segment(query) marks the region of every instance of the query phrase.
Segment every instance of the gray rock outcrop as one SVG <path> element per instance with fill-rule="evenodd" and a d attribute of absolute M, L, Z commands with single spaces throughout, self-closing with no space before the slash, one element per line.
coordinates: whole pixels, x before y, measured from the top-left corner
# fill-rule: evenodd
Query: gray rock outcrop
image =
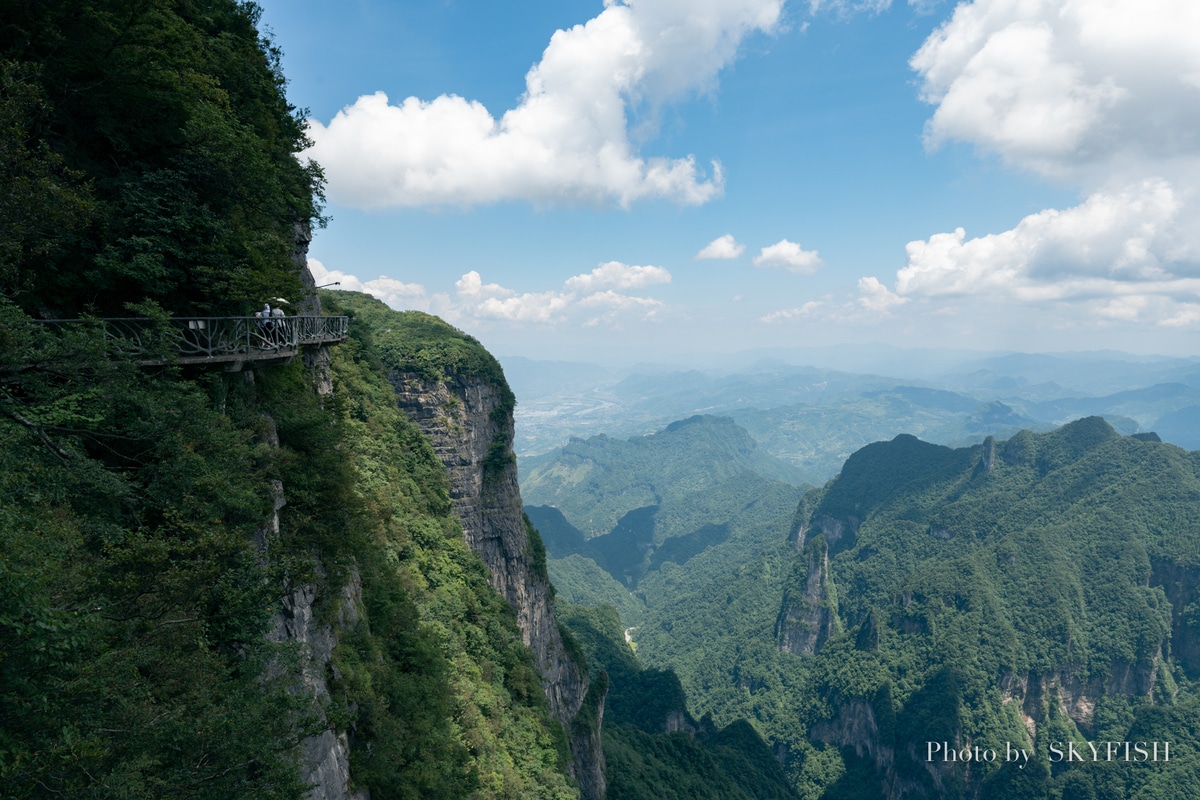
<path fill-rule="evenodd" d="M 816 653 L 821 647 L 838 629 L 836 590 L 830 576 L 828 547 L 822 534 L 807 541 L 800 553 L 796 554 L 793 575 L 786 588 L 776 624 L 776 635 L 779 649 L 795 655 L 810 655 Z"/>
<path fill-rule="evenodd" d="M 552 589 L 543 564 L 539 565 L 529 545 L 512 446 L 513 420 L 504 389 L 482 378 L 454 377 L 442 382 L 409 372 L 394 372 L 390 377 L 400 407 L 421 427 L 450 475 L 452 500 L 468 545 L 486 562 L 492 586 L 513 605 L 524 642 L 533 654 L 552 713 L 567 733 L 573 756 L 572 772 L 587 800 L 599 800 L 605 793 L 604 762 L 598 733 L 603 714 L 603 696 L 593 699 L 599 706 L 587 715 L 587 724 L 577 724 L 590 686 L 587 675 L 565 650 L 555 615 Z"/>

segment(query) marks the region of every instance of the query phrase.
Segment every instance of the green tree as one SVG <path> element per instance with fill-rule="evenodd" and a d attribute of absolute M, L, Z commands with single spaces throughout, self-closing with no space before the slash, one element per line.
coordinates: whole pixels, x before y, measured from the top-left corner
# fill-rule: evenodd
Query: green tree
<path fill-rule="evenodd" d="M 83 312 L 120 316 L 130 300 L 152 299 L 172 312 L 247 314 L 265 296 L 297 296 L 300 290 L 293 254 L 297 227 L 320 222 L 321 171 L 313 163 L 301 164 L 295 156 L 306 146 L 302 114 L 286 103 L 278 50 L 257 32 L 258 6 L 233 0 L 41 0 L 0 2 L 0 146 L 5 154 L 2 220 L 9 223 L 0 234 L 0 265 L 19 290 L 16 299 L 26 311 L 73 317 Z"/>

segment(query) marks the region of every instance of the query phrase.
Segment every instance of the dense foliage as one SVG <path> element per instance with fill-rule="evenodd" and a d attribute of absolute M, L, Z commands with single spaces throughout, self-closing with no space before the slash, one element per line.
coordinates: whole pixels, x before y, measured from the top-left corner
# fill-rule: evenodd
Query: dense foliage
<path fill-rule="evenodd" d="M 332 299 L 339 313 L 347 314 L 378 331 L 375 346 L 388 369 L 412 372 L 432 381 L 446 381 L 458 378 L 476 378 L 494 386 L 501 394 L 504 401 L 501 406 L 503 413 L 511 412 L 515 399 L 505 380 L 500 364 L 475 338 L 460 331 L 438 317 L 416 311 L 397 314 L 380 301 L 367 295 L 352 292 L 326 291 L 323 295 Z"/>
<path fill-rule="evenodd" d="M 639 658 L 653 667 L 677 671 L 692 707 L 723 724 L 746 718 L 785 759 L 792 786 L 805 798 L 879 798 L 886 782 L 903 782 L 919 797 L 1189 797 L 1200 785 L 1192 731 L 1200 672 L 1200 562 L 1200 458 L 1149 437 L 1123 437 L 1095 417 L 1047 434 L 1019 433 L 1007 441 L 954 450 L 904 436 L 856 452 L 830 486 L 807 496 L 794 515 L 768 515 L 680 562 L 665 561 L 637 582 L 638 613 L 631 633 Z M 1051 763 L 1051 742 L 1173 741 L 1170 763 Z M 784 603 L 808 596 L 812 606 L 837 609 L 833 636 L 813 655 L 797 656 L 779 649 Z M 1005 741 L 1033 752 L 1030 769 L 928 765 L 923 747 L 930 740 L 1003 748 Z M 551 573 L 565 579 L 559 593 L 595 605 L 614 590 L 577 562 L 602 563 L 581 548 L 565 558 L 551 560 Z M 680 530 L 699 531 L 702 517 L 719 524 L 753 494 L 744 485 L 739 493 L 713 491 L 686 504 L 700 515 Z M 810 582 L 827 550 L 828 580 Z"/>
<path fill-rule="evenodd" d="M 185 375 L 106 360 L 85 331 L 68 340 L 48 336 L 6 305 L 6 347 L 37 367 L 7 376 L 3 393 L 2 612 L 4 635 L 0 763 L 8 792 L 20 797 L 58 791 L 90 796 L 169 797 L 298 797 L 302 792 L 294 759 L 297 742 L 328 721 L 351 734 L 353 778 L 376 797 L 572 797 L 564 733 L 549 717 L 539 680 L 508 604 L 491 589 L 483 563 L 467 548 L 451 510 L 446 473 L 418 428 L 398 411 L 370 325 L 359 324 L 334 356 L 335 395 L 322 405 L 300 363 L 245 374 Z M 361 579 L 363 601 L 334 655 L 334 704 L 319 713 L 290 692 L 298 653 L 265 640 L 283 586 L 316 582 L 325 618 L 336 620 L 341 585 Z M 276 491 L 283 488 L 279 538 L 263 539 Z"/>
<path fill-rule="evenodd" d="M 799 484 L 797 470 L 761 451 L 749 434 L 725 417 L 697 416 L 671 424 L 658 433 L 622 441 L 602 435 L 585 440 L 577 439 L 556 451 L 523 464 L 522 491 L 526 504 L 558 507 L 567 521 L 590 537 L 608 534 L 629 512 L 658 506 L 686 494 L 699 492 L 749 470 L 768 478 Z M 686 533 L 656 510 L 656 543 L 676 533 Z"/>
<path fill-rule="evenodd" d="M 228 378 L 185 380 L 171 370 L 151 371 L 104 359 L 102 344 L 84 332 L 65 339 L 48 337 L 2 299 L 5 352 L 30 369 L 6 374 L 0 390 L 0 663 L 0 775 L 6 795 L 155 798 L 299 797 L 301 790 L 293 749 L 317 722 L 288 691 L 287 668 L 295 654 L 264 639 L 287 565 L 284 551 L 260 552 L 252 542 L 272 513 L 272 481 L 290 472 L 273 449 L 259 408 L 253 415 L 223 413 L 221 398 L 233 388 Z"/>
<path fill-rule="evenodd" d="M 296 227 L 316 218 L 319 174 L 293 158 L 303 144 L 301 122 L 283 98 L 277 55 L 255 30 L 256 8 L 234 2 L 49 2 L 0 5 L 0 184 L 0 428 L 0 777 L 9 796 L 298 797 L 303 790 L 295 764 L 295 745 L 319 723 L 314 712 L 288 690 L 297 653 L 265 639 L 284 578 L 296 569 L 286 550 L 263 552 L 253 544 L 271 516 L 275 481 L 298 474 L 276 449 L 264 412 L 288 418 L 287 403 L 245 399 L 255 391 L 238 379 L 145 369 L 108 357 L 98 331 L 81 328 L 55 337 L 30 323 L 24 312 L 74 316 L 84 313 L 129 314 L 128 304 L 149 299 L 172 311 L 249 310 L 242 303 L 299 288 L 292 257 Z M 156 314 L 156 306 L 141 304 L 135 313 Z"/>
<path fill-rule="evenodd" d="M 338 691 L 344 696 L 335 715 L 353 732 L 352 773 L 377 798 L 568 798 L 576 795 L 565 773 L 568 754 L 562 729 L 550 719 L 539 676 L 521 639 L 512 607 L 489 586 L 485 564 L 468 549 L 451 508 L 447 474 L 418 427 L 397 408 L 388 373 L 406 366 L 395 354 L 412 341 L 406 336 L 415 312 L 398 313 L 365 296 L 340 292 L 327 294 L 323 300 L 333 311 L 355 314 L 351 340 L 336 348 L 333 364 L 336 405 L 343 445 L 337 459 L 354 465 L 353 492 L 366 511 L 360 521 L 368 544 L 356 557 L 362 576 L 365 613 L 335 652 Z M 449 326 L 420 314 L 414 322 L 428 331 L 428 343 L 442 353 L 456 349 L 465 356 L 471 344 Z M 483 362 L 486 354 L 476 343 L 470 357 Z"/>
<path fill-rule="evenodd" d="M 6 0 L 0 4 L 0 414 L 0 777 L 5 797 L 300 798 L 306 794 L 298 764 L 302 740 L 329 728 L 350 738 L 353 781 L 377 798 L 568 798 L 578 795 L 566 773 L 566 737 L 548 713 L 540 682 L 509 605 L 490 588 L 485 566 L 467 547 L 451 510 L 447 474 L 418 428 L 397 410 L 386 370 L 415 363 L 425 374 L 483 376 L 508 393 L 493 358 L 449 326 L 425 315 L 396 315 L 374 301 L 341 295 L 347 313 L 363 312 L 332 359 L 334 395 L 318 397 L 314 374 L 299 361 L 239 373 L 138 365 L 106 351 L 101 330 L 87 325 L 51 332 L 30 321 L 32 316 L 141 315 L 165 322 L 168 313 L 246 314 L 270 297 L 301 298 L 296 246 L 319 216 L 320 170 L 295 159 L 305 145 L 302 116 L 285 101 L 278 51 L 257 32 L 258 7 L 234 0 Z M 299 676 L 312 668 L 306 644 L 288 643 L 279 614 L 283 596 L 316 597 L 314 626 L 333 625 L 340 638 L 325 679 L 333 689 L 321 704 Z"/>
<path fill-rule="evenodd" d="M 731 585 L 728 565 L 702 557 L 690 562 L 689 591 L 651 607 L 637 636 L 639 651 L 652 664 L 672 664 L 698 706 L 720 719 L 754 719 L 768 739 L 790 746 L 796 786 L 809 795 L 877 797 L 875 763 L 813 740 L 885 748 L 896 754 L 896 773 L 934 796 L 1056 797 L 1086 784 L 1113 797 L 1137 797 L 1150 784 L 1186 797 L 1199 785 L 1186 726 L 1156 725 L 1158 735 L 1181 746 L 1180 758 L 1168 764 L 1050 766 L 1049 742 L 1136 739 L 1164 705 L 1185 716 L 1196 707 L 1194 654 L 1197 633 L 1188 610 L 1196 602 L 1197 500 L 1200 496 L 1196 457 L 1169 445 L 1118 436 L 1100 419 L 1089 419 L 1042 436 L 1023 433 L 1008 441 L 954 451 L 903 437 L 863 449 L 846 463 L 840 478 L 798 515 L 810 538 L 842 521 L 845 534 L 831 541 L 831 573 L 843 630 L 815 656 L 797 658 L 770 646 L 780 590 L 742 579 Z M 917 751 L 930 739 L 997 747 L 1008 741 L 1035 751 L 1040 774 L 977 767 L 971 776 L 952 768 L 936 782 Z M 806 554 L 783 551 L 742 561 L 741 571 L 750 575 L 794 562 L 790 580 L 806 581 Z M 745 603 L 741 619 L 703 597 L 722 594 Z M 855 739 L 844 726 L 853 719 L 877 733 Z M 705 634 L 713 630 L 741 632 L 739 637 Z"/>
<path fill-rule="evenodd" d="M 718 730 L 709 717 L 699 722 L 690 717 L 678 678 L 670 671 L 643 668 L 622 638 L 621 622 L 612 607 L 589 608 L 566 605 L 560 607 L 560 615 L 585 650 L 592 668 L 605 670 L 610 682 L 602 736 L 607 765 L 608 800 L 653 800 L 657 798 L 732 800 L 794 800 L 794 795 L 778 762 L 752 727 L 740 721 Z"/>
<path fill-rule="evenodd" d="M 320 220 L 320 169 L 295 159 L 306 144 L 302 115 L 285 101 L 278 51 L 255 29 L 260 10 L 252 3 L 229 0 L 2 0 L 0 11 L 0 176 L 6 198 L 0 205 L 0 280 L 25 311 L 56 316 L 129 316 L 125 303 L 149 299 L 176 313 L 248 314 L 269 297 L 299 298 L 300 285 L 292 259 L 297 232 Z"/>

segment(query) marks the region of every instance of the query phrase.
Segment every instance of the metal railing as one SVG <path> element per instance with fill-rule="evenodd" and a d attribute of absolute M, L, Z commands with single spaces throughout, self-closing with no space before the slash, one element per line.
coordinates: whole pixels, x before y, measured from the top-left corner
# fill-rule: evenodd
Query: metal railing
<path fill-rule="evenodd" d="M 146 365 L 171 361 L 186 364 L 284 358 L 296 355 L 302 346 L 332 344 L 344 341 L 348 335 L 348 316 L 302 316 L 259 318 L 249 317 L 202 317 L 172 318 L 164 325 L 147 318 L 117 318 L 41 320 L 42 325 L 63 330 L 70 326 L 98 325 L 102 328 L 107 347 L 115 354 L 135 358 Z M 163 357 L 170 352 L 173 357 Z"/>

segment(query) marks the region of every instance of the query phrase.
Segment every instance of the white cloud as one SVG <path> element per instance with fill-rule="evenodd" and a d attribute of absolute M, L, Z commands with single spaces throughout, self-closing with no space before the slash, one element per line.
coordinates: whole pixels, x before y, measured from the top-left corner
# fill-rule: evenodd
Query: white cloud
<path fill-rule="evenodd" d="M 474 307 L 474 314 L 479 317 L 519 322 L 551 323 L 562 320 L 562 313 L 570 303 L 570 298 L 554 292 L 526 293 L 504 298 L 491 297 L 484 299 Z"/>
<path fill-rule="evenodd" d="M 856 13 L 880 13 L 889 9 L 892 4 L 892 0 L 809 0 L 809 10 L 811 14 L 815 15 L 824 9 L 834 12 L 842 16 L 849 16 Z M 907 0 L 907 4 L 918 14 L 930 13 L 936 7 L 941 4 L 944 0 Z M 806 21 L 801 27 L 802 32 L 809 25 Z"/>
<path fill-rule="evenodd" d="M 603 312 L 583 323 L 585 327 L 597 327 L 603 325 L 615 325 L 623 314 L 634 312 L 644 320 L 653 320 L 664 305 L 661 301 L 651 298 L 618 294 L 610 290 L 606 290 L 585 297 L 578 301 L 578 307 L 585 309 L 596 309 Z"/>
<path fill-rule="evenodd" d="M 1193 291 L 1199 271 L 1195 244 L 1182 235 L 1180 214 L 1184 207 L 1178 194 L 1166 180 L 1148 180 L 1114 193 L 1095 192 L 1080 205 L 1063 211 L 1051 209 L 1027 216 L 1012 230 L 967 240 L 963 228 L 907 244 L 908 265 L 897 273 L 897 291 L 903 295 L 956 295 L 989 294 L 1032 300 L 1120 294 L 1136 291 Z"/>
<path fill-rule="evenodd" d="M 1148 298 L 1144 296 L 1115 297 L 1097 308 L 1097 315 L 1102 318 L 1125 321 L 1136 321 L 1145 310 L 1148 305 Z"/>
<path fill-rule="evenodd" d="M 712 241 L 698 252 L 695 258 L 700 259 L 734 259 L 740 256 L 745 250 L 745 245 L 737 242 L 731 234 L 725 234 Z"/>
<path fill-rule="evenodd" d="M 821 309 L 825 304 L 819 301 L 810 301 L 797 308 L 787 309 L 769 313 L 760 318 L 760 322 L 771 324 L 801 317 L 811 316 Z"/>
<path fill-rule="evenodd" d="M 479 272 L 471 271 L 462 276 L 455 284 L 456 291 L 461 296 L 482 300 L 510 297 L 516 293 L 512 290 L 508 289 L 498 284 L 483 284 Z"/>
<path fill-rule="evenodd" d="M 1024 217 L 1014 229 L 967 240 L 963 228 L 907 244 L 908 264 L 897 273 L 896 293 L 909 297 L 976 296 L 999 302 L 1053 303 L 1075 305 L 1086 320 L 1150 320 L 1169 325 L 1191 324 L 1184 308 L 1200 298 L 1200 243 L 1195 206 L 1163 179 L 1151 179 L 1111 192 L 1094 192 L 1079 205 L 1062 211 L 1051 209 Z"/>
<path fill-rule="evenodd" d="M 323 263 L 316 259 L 310 258 L 306 262 L 317 286 L 338 282 L 340 290 L 357 291 L 373 295 L 394 309 L 401 310 L 411 309 L 429 311 L 429 300 L 426 296 L 424 287 L 419 284 L 407 284 L 395 279 L 382 276 L 372 280 L 363 281 L 353 275 L 334 270 L 327 269 Z"/>
<path fill-rule="evenodd" d="M 931 149 L 949 140 L 972 143 L 1012 164 L 1080 186 L 1083 199 L 1077 206 L 1029 214 L 1006 231 L 969 238 L 963 228 L 907 244 L 907 265 L 897 272 L 895 290 L 899 296 L 924 299 L 962 298 L 967 307 L 1028 305 L 1049 312 L 1054 325 L 1088 327 L 1150 322 L 1175 327 L 1195 327 L 1194 302 L 1200 295 L 1200 207 L 1194 187 L 1200 184 L 1200 4 L 1176 0 L 975 0 L 958 4 L 951 18 L 930 36 L 909 63 L 923 79 L 922 98 L 937 106 L 924 131 Z"/>
<path fill-rule="evenodd" d="M 580 324 L 591 327 L 617 323 L 623 318 L 653 319 L 664 304 L 656 299 L 624 292 L 671 282 L 669 270 L 655 266 L 633 266 L 614 261 L 601 264 L 594 271 L 567 278 L 561 290 L 521 293 L 497 284 L 484 284 L 478 272 L 470 271 L 457 280 L 455 299 L 445 298 L 441 310 L 452 320 L 498 321 L 555 325 L 586 317 Z"/>
<path fill-rule="evenodd" d="M 877 13 L 887 10 L 891 5 L 892 0 L 809 0 L 809 10 L 811 14 L 815 15 L 823 9 L 845 16 L 858 12 Z M 911 5 L 913 0 L 909 0 Z"/>
<path fill-rule="evenodd" d="M 1160 324 L 1166 327 L 1175 328 L 1200 328 L 1200 303 L 1179 303 L 1175 315 L 1162 319 Z"/>
<path fill-rule="evenodd" d="M 816 271 L 823 263 L 819 256 L 817 251 L 804 251 L 799 244 L 783 239 L 778 243 L 762 248 L 759 255 L 753 258 L 753 263 L 758 266 L 782 268 L 795 273 L 810 274 Z"/>
<path fill-rule="evenodd" d="M 586 308 L 607 308 L 621 310 L 635 308 L 658 308 L 663 305 L 661 301 L 651 298 L 636 296 L 625 295 L 609 290 L 585 296 L 578 301 L 578 306 Z"/>
<path fill-rule="evenodd" d="M 722 193 L 723 181 L 718 162 L 707 177 L 692 158 L 642 157 L 628 139 L 628 116 L 643 107 L 652 119 L 659 104 L 714 88 L 718 71 L 733 59 L 742 40 L 754 31 L 775 31 L 784 0 L 606 0 L 604 11 L 587 23 L 554 33 L 539 62 L 526 74 L 526 91 L 517 106 L 496 119 L 482 104 L 449 94 L 425 102 L 412 96 L 393 106 L 383 92 L 362 96 L 326 124 L 310 119 L 311 155 L 325 168 L 331 200 L 354 207 L 470 205 L 518 198 L 538 204 L 616 202 L 624 207 L 641 198 L 658 197 L 686 204 L 701 204 Z"/>
<path fill-rule="evenodd" d="M 886 313 L 893 307 L 907 303 L 909 299 L 892 292 L 873 276 L 860 278 L 857 285 L 861 296 L 857 300 L 859 305 L 870 312 Z"/>
<path fill-rule="evenodd" d="M 909 298 L 900 296 L 890 290 L 874 277 L 865 277 L 857 281 L 857 295 L 837 300 L 831 295 L 825 295 L 822 299 L 809 301 L 799 307 L 774 311 L 759 318 L 760 322 L 768 324 L 782 323 L 793 320 L 806 320 L 811 323 L 844 325 L 849 324 L 861 326 L 879 322 L 892 317 L 893 310 L 910 302 Z"/>
<path fill-rule="evenodd" d="M 626 265 L 620 262 L 612 261 L 600 265 L 590 273 L 574 276 L 565 282 L 564 287 L 567 291 L 582 293 L 597 291 L 601 289 L 628 289 L 643 288 L 650 285 L 669 283 L 671 279 L 669 271 L 664 268 L 655 266 L 636 266 Z"/>
<path fill-rule="evenodd" d="M 445 294 L 426 295 L 424 287 L 384 277 L 364 282 L 353 275 L 326 268 L 322 262 L 310 258 L 307 263 L 317 285 L 339 281 L 340 289 L 370 293 L 397 310 L 431 310 L 455 323 L 492 321 L 556 325 L 589 316 L 581 324 L 592 326 L 617 323 L 623 318 L 653 319 L 665 305 L 661 300 L 624 292 L 670 283 L 672 275 L 663 267 L 628 265 L 614 261 L 603 263 L 591 272 L 569 277 L 561 289 L 537 292 L 520 292 L 496 283 L 485 283 L 477 271 L 469 271 L 456 282 L 453 296 Z"/>
<path fill-rule="evenodd" d="M 949 140 L 972 142 L 1016 164 L 1049 174 L 1086 174 L 1096 169 L 1142 167 L 1141 176 L 1161 171 L 1148 165 L 1200 155 L 1200 4 L 1186 0 L 1064 0 L 978 0 L 958 4 L 952 17 L 928 38 L 909 63 L 923 77 L 922 98 L 938 106 L 925 131 L 931 148 Z"/>

